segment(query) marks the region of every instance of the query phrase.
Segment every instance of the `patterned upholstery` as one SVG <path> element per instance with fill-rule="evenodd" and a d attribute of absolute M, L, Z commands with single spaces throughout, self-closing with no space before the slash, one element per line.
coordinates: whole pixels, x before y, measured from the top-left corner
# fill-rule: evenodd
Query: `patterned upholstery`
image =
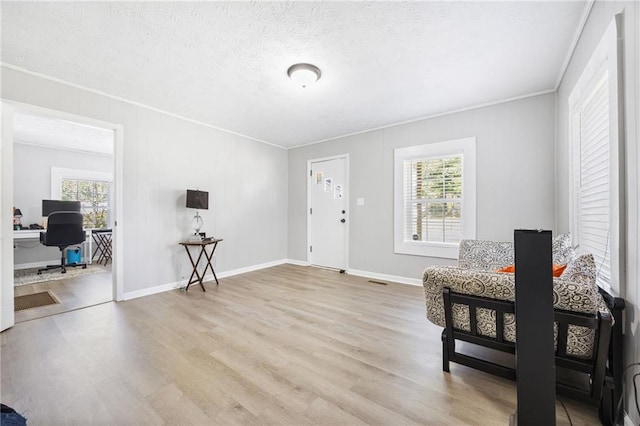
<path fill-rule="evenodd" d="M 509 242 L 500 242 L 477 240 L 463 240 L 460 242 L 458 266 L 461 268 L 480 270 L 487 270 L 494 271 L 503 267 L 514 264 L 514 250 L 513 243 Z M 552 250 L 553 264 L 568 264 L 575 256 L 575 252 L 571 244 L 571 239 L 570 234 L 566 233 L 555 237 L 552 243 Z"/>
<path fill-rule="evenodd" d="M 558 236 L 553 240 L 552 244 L 552 248 L 553 264 L 566 264 L 570 262 L 575 256 L 575 251 L 572 245 L 571 237 L 569 233 L 565 233 Z"/>
<path fill-rule="evenodd" d="M 427 318 L 434 324 L 444 327 L 445 321 L 442 291 L 444 287 L 450 288 L 453 292 L 509 301 L 515 301 L 515 274 L 493 272 L 497 269 L 513 263 L 513 245 L 509 243 L 463 240 L 460 245 L 459 267 L 443 266 L 428 267 L 423 273 L 423 282 L 426 300 Z M 554 308 L 581 313 L 594 314 L 599 310 L 609 312 L 595 284 L 579 281 L 572 281 L 562 278 L 554 278 L 553 292 Z M 583 358 L 590 358 L 593 350 L 595 331 L 588 328 L 570 325 L 568 329 L 567 354 Z M 478 307 L 476 312 L 479 334 L 491 337 L 496 337 L 495 311 Z M 454 328 L 470 331 L 469 307 L 467 305 L 453 304 Z M 504 339 L 515 343 L 515 317 L 511 314 L 505 314 L 504 323 Z M 557 326 L 553 327 L 557 337 Z"/>
<path fill-rule="evenodd" d="M 592 254 L 586 254 L 578 257 L 570 261 L 562 275 L 561 278 L 571 281 L 594 285 L 596 284 L 596 266 L 594 258 Z"/>
<path fill-rule="evenodd" d="M 484 270 L 494 271 L 503 267 L 514 264 L 514 250 L 513 243 L 509 242 L 499 242 L 476 240 L 464 240 L 460 241 L 458 266 L 465 269 Z"/>

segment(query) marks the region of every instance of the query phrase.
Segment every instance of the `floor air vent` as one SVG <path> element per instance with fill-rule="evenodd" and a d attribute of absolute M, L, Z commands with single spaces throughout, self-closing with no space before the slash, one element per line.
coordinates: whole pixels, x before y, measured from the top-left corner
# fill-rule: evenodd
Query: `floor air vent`
<path fill-rule="evenodd" d="M 368 280 L 369 283 L 377 284 L 382 285 L 387 285 L 387 283 L 379 281 L 373 280 Z"/>

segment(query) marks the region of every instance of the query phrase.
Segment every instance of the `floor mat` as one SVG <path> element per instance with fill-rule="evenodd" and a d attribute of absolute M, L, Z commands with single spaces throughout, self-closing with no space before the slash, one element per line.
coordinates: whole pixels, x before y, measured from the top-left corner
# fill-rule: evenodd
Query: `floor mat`
<path fill-rule="evenodd" d="M 49 305 L 55 304 L 59 303 L 50 291 L 45 291 L 32 294 L 14 297 L 14 311 L 19 311 L 32 308 Z"/>

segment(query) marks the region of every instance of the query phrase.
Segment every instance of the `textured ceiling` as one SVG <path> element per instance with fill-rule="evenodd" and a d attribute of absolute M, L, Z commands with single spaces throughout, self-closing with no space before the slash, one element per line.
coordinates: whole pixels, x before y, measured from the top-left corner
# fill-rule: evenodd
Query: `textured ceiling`
<path fill-rule="evenodd" d="M 284 147 L 308 143 L 453 110 L 552 89 L 562 67 L 584 7 L 584 2 L 255 2 L 204 2 L 2 2 L 2 62 L 145 104 Z M 286 75 L 287 67 L 298 62 L 311 62 L 322 69 L 322 79 L 315 85 L 305 89 L 295 86 Z"/>
<path fill-rule="evenodd" d="M 52 148 L 91 152 L 112 155 L 114 144 L 114 136 L 113 131 L 63 120 L 21 113 L 16 113 L 14 119 L 14 138 L 16 143 L 30 144 Z"/>

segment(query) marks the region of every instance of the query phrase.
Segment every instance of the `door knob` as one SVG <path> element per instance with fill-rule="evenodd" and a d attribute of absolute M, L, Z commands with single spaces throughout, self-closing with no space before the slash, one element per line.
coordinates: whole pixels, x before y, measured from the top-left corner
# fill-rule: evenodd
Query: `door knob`
<path fill-rule="evenodd" d="M 342 218 L 344 219 L 340 219 L 342 220 L 339 222 L 344 223 L 346 222 L 346 219 Z"/>

